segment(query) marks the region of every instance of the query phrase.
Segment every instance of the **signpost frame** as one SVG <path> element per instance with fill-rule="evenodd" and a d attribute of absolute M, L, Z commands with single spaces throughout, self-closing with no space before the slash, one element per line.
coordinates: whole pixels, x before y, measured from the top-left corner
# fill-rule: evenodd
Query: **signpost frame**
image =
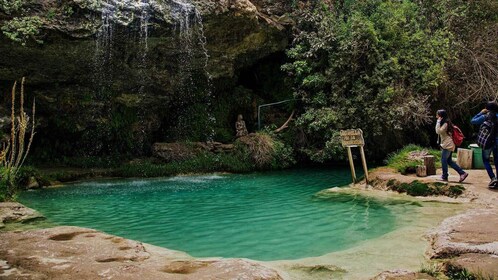
<path fill-rule="evenodd" d="M 357 182 L 356 174 L 353 159 L 351 149 L 353 147 L 359 147 L 361 156 L 362 164 L 364 170 L 365 176 L 365 180 L 367 184 L 369 183 L 368 170 L 363 145 L 364 147 L 364 142 L 363 133 L 361 129 L 349 129 L 347 130 L 341 130 L 340 132 L 341 142 L 343 147 L 347 148 L 348 157 L 353 183 Z"/>

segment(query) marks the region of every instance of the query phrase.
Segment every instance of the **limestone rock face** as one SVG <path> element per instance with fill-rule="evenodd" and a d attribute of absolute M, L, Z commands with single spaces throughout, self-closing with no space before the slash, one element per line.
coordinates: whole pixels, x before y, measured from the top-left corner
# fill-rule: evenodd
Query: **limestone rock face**
<path fill-rule="evenodd" d="M 10 40 L 0 32 L 0 91 L 9 92 L 14 80 L 27 76 L 26 94 L 29 101 L 36 96 L 38 129 L 33 154 L 43 149 L 45 153 L 86 156 L 125 151 L 139 154 L 150 151 L 151 144 L 158 141 L 205 140 L 201 134 L 187 135 L 178 129 L 195 123 L 202 127 L 207 127 L 207 104 L 217 104 L 230 97 L 237 84 L 238 72 L 245 67 L 250 67 L 267 56 L 284 51 L 289 42 L 289 34 L 276 19 L 264 14 L 265 2 L 258 1 L 258 5 L 248 0 L 150 0 L 146 1 L 34 0 L 23 11 L 9 12 L 0 10 L 0 26 L 5 26 L 16 17 L 40 17 L 39 35 L 28 36 L 25 46 Z M 1 105 L 0 113 L 8 113 L 8 103 Z M 223 108 L 226 115 L 232 108 Z M 33 39 L 41 40 L 43 44 L 36 43 Z"/>
<path fill-rule="evenodd" d="M 188 144 L 184 143 L 153 143 L 152 150 L 153 156 L 162 160 L 165 162 L 176 162 L 191 159 L 198 155 L 202 152 L 219 153 L 231 152 L 235 148 L 233 144 L 226 144 L 218 142 L 197 142 Z"/>
<path fill-rule="evenodd" d="M 465 269 L 470 272 L 491 279 L 498 277 L 498 229 L 496 226 L 498 223 L 498 213 L 497 209 L 474 209 L 464 213 L 447 219 L 436 229 L 430 235 L 432 247 L 428 253 L 431 258 L 440 258 L 451 259 L 449 263 L 457 267 Z"/>
<path fill-rule="evenodd" d="M 243 279 L 278 280 L 282 279 L 275 271 L 255 263 L 239 259 L 219 259 L 197 260 L 183 253 L 153 246 L 103 233 L 90 229 L 75 227 L 58 227 L 48 229 L 19 232 L 9 232 L 0 234 L 0 278 L 5 279 L 172 279 Z"/>

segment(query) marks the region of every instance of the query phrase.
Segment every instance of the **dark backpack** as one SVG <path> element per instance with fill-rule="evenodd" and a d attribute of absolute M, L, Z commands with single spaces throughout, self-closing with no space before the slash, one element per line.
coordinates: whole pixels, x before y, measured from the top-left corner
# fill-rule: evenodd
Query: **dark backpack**
<path fill-rule="evenodd" d="M 453 125 L 453 127 L 452 138 L 454 143 L 457 147 L 461 145 L 464 139 L 465 138 L 463 133 L 459 127 L 455 125 Z"/>
<path fill-rule="evenodd" d="M 495 143 L 496 126 L 494 122 L 493 122 L 487 118 L 484 122 L 480 127 L 477 139 L 477 144 L 483 149 L 488 149 L 492 147 Z"/>

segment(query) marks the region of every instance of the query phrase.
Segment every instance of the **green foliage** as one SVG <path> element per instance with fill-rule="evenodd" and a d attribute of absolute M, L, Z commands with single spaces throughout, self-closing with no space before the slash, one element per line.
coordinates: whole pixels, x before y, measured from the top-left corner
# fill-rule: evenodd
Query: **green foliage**
<path fill-rule="evenodd" d="M 449 42 L 449 34 L 442 28 L 430 30 L 426 19 L 415 2 L 410 1 L 368 0 L 349 3 L 333 8 L 323 4 L 312 10 L 303 11 L 297 15 L 299 33 L 294 41 L 293 47 L 286 52 L 291 61 L 281 67 L 294 79 L 295 96 L 304 102 L 305 110 L 296 122 L 307 131 L 311 144 L 305 152 L 314 160 L 319 161 L 332 158 L 341 158 L 344 154 L 336 137 L 338 130 L 350 128 L 361 128 L 373 151 L 386 152 L 406 134 L 413 136 L 410 130 L 425 124 L 429 118 L 428 99 L 436 88 L 443 82 L 445 75 L 444 70 L 445 62 L 450 57 Z"/>
<path fill-rule="evenodd" d="M 149 160 L 126 164 L 112 171 L 112 176 L 127 177 L 153 177 L 170 176 L 179 174 L 198 173 L 223 172 L 234 172 L 238 173 L 249 172 L 255 169 L 254 166 L 248 158 L 248 155 L 243 153 L 239 154 L 219 154 L 203 153 L 198 155 L 194 158 L 188 160 L 163 164 L 155 163 Z"/>
<path fill-rule="evenodd" d="M 3 32 L 3 34 L 13 41 L 20 43 L 25 46 L 31 39 L 40 44 L 44 43 L 38 37 L 40 30 L 42 26 L 42 21 L 40 17 L 36 16 L 29 16 L 27 17 L 16 17 L 11 20 L 7 21 L 1 29 Z"/>
<path fill-rule="evenodd" d="M 26 0 L 0 0 L 0 10 L 9 15 L 17 11 L 24 5 L 25 1 Z"/>
<path fill-rule="evenodd" d="M 9 193 L 11 189 L 10 184 L 10 180 L 7 178 L 8 174 L 7 169 L 1 166 L 0 167 L 0 202 L 2 202 L 10 199 L 11 197 L 10 193 Z"/>
<path fill-rule="evenodd" d="M 245 145 L 250 157 L 250 159 L 258 169 L 266 170 L 271 169 L 279 169 L 291 167 L 296 162 L 294 158 L 292 147 L 288 146 L 280 140 L 277 137 L 268 127 L 267 130 L 262 131 L 250 136 L 239 139 L 239 145 Z"/>
<path fill-rule="evenodd" d="M 283 169 L 288 168 L 297 163 L 294 157 L 294 152 L 292 148 L 284 143 L 284 142 L 279 141 L 275 141 L 274 146 L 274 156 L 271 165 L 272 169 Z"/>
<path fill-rule="evenodd" d="M 439 266 L 435 263 L 431 263 L 426 265 L 424 264 L 420 270 L 421 273 L 425 273 L 433 277 L 434 277 L 438 278 L 440 274 L 440 270 Z"/>
<path fill-rule="evenodd" d="M 482 278 L 478 278 L 474 275 L 465 269 L 463 268 L 452 265 L 448 265 L 445 273 L 447 277 L 451 280 L 473 280 L 484 279 Z"/>
<path fill-rule="evenodd" d="M 436 158 L 436 167 L 440 167 L 440 159 L 441 155 L 439 150 L 427 149 L 416 145 L 410 144 L 398 151 L 390 154 L 385 161 L 386 165 L 395 169 L 399 172 L 403 174 L 414 173 L 417 165 L 423 164 L 423 162 L 420 158 L 419 160 L 410 157 L 410 153 L 426 152 Z"/>
<path fill-rule="evenodd" d="M 452 197 L 457 197 L 464 193 L 465 187 L 462 185 L 451 185 L 453 186 L 449 186 L 449 196 Z"/>
<path fill-rule="evenodd" d="M 442 195 L 456 198 L 464 192 L 465 188 L 461 185 L 449 185 L 446 183 L 437 182 L 433 183 L 426 183 L 415 180 L 409 183 L 401 183 L 394 179 L 392 179 L 387 182 L 386 186 L 390 189 L 402 193 L 406 193 L 412 196 L 437 196 Z"/>

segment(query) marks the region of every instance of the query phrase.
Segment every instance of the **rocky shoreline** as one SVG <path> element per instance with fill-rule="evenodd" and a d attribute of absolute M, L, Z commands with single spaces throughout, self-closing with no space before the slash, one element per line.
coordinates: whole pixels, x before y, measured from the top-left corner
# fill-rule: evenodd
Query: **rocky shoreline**
<path fill-rule="evenodd" d="M 311 258 L 307 261 L 282 263 L 266 263 L 243 259 L 226 259 L 220 258 L 196 259 L 184 253 L 154 246 L 89 229 L 76 227 L 61 226 L 46 229 L 0 232 L 0 279 L 135 279 L 137 274 L 143 279 L 297 279 L 297 274 L 289 276 L 284 270 L 292 269 L 309 274 L 308 279 L 315 279 L 312 275 L 327 275 L 325 279 L 349 279 L 346 273 L 347 269 L 340 265 L 320 264 L 317 259 Z M 429 242 L 426 258 L 440 269 L 450 266 L 492 279 L 498 276 L 498 228 L 494 226 L 498 224 L 498 197 L 495 192 L 488 190 L 485 171 L 481 170 L 471 170 L 464 194 L 459 198 L 435 197 L 416 197 L 422 201 L 438 201 L 442 203 L 456 203 L 465 205 L 469 209 L 445 219 L 435 228 L 426 228 L 426 238 Z M 38 212 L 16 203 L 0 203 L 0 225 L 7 223 L 24 223 L 42 218 Z M 370 275 L 369 279 L 437 279 L 427 274 L 402 268 L 390 269 L 377 275 Z M 378 180 L 388 180 L 393 178 L 406 181 L 419 179 L 415 177 L 401 175 L 388 170 L 378 169 L 371 176 Z M 391 192 L 374 188 L 365 189 L 365 185 L 356 185 L 351 188 L 337 191 L 359 191 L 367 195 L 390 197 L 398 195 Z M 427 182 L 436 178 L 426 177 Z"/>

